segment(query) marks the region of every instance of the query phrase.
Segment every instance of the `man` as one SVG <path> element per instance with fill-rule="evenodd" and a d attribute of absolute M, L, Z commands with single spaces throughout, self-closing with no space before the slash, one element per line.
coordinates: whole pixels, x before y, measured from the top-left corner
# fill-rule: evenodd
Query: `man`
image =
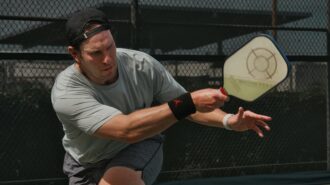
<path fill-rule="evenodd" d="M 161 170 L 162 160 L 162 145 L 163 139 L 160 133 L 173 125 L 180 119 L 187 118 L 204 125 L 216 127 L 223 127 L 237 131 L 254 130 L 261 138 L 264 134 L 259 127 L 269 130 L 268 125 L 264 122 L 272 119 L 268 116 L 260 115 L 240 108 L 235 115 L 226 113 L 219 109 L 228 100 L 228 96 L 217 89 L 203 89 L 189 93 L 179 84 L 173 78 L 158 61 L 146 54 L 138 51 L 123 49 L 117 49 L 110 30 L 108 21 L 104 13 L 96 9 L 89 8 L 75 13 L 68 20 L 66 26 L 66 33 L 69 44 L 68 51 L 76 62 L 59 74 L 52 89 L 52 103 L 57 115 L 63 126 L 64 132 L 63 145 L 66 152 L 63 169 L 69 178 L 69 183 L 73 185 L 91 184 L 110 185 L 149 185 L 153 183 Z M 159 102 L 158 106 L 151 107 L 153 102 Z"/>

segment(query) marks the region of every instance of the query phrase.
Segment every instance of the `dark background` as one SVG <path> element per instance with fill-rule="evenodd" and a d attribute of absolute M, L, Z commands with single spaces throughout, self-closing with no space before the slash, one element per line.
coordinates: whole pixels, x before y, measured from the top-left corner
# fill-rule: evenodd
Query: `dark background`
<path fill-rule="evenodd" d="M 50 90 L 57 74 L 73 62 L 66 52 L 64 33 L 65 20 L 70 13 L 85 7 L 96 7 L 104 11 L 112 19 L 113 29 L 117 46 L 136 49 L 147 52 L 160 61 L 181 84 L 188 90 L 210 87 L 218 88 L 222 83 L 222 67 L 226 57 L 254 36 L 261 33 L 273 35 L 287 54 L 292 66 L 292 70 L 288 78 L 279 86 L 255 102 L 247 103 L 234 98 L 222 108 L 228 112 L 236 112 L 239 106 L 264 114 L 271 115 L 274 119 L 269 123 L 272 129 L 262 140 L 253 132 L 238 133 L 224 130 L 204 127 L 186 120 L 181 121 L 164 133 L 166 137 L 164 166 L 158 182 L 204 178 L 287 173 L 313 171 L 327 171 L 328 162 L 327 151 L 328 118 L 328 82 L 329 60 L 328 43 L 329 39 L 327 1 L 275 1 L 240 1 L 236 0 L 220 1 L 144 1 L 140 0 L 112 1 L 101 1 L 25 0 L 6 0 L 1 2 L 0 13 L 0 178 L 0 184 L 66 184 L 66 179 L 62 172 L 63 150 L 61 143 L 63 133 L 62 128 L 52 108 L 50 100 Z"/>

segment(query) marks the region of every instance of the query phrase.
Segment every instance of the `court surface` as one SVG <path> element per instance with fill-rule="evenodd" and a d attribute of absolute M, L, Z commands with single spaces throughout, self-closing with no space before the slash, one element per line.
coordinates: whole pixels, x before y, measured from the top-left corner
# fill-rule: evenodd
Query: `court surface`
<path fill-rule="evenodd" d="M 156 184 L 159 185 L 330 185 L 330 171 L 313 171 L 311 172 L 302 172 L 290 173 L 271 175 L 264 175 L 236 176 L 232 177 L 210 178 L 200 179 L 188 180 L 176 181 Z"/>

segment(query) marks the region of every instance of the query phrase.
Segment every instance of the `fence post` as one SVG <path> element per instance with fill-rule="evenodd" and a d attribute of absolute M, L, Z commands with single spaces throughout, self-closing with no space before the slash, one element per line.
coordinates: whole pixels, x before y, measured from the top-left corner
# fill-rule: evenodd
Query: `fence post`
<path fill-rule="evenodd" d="M 277 24 L 277 0 L 272 0 L 272 27 L 275 28 L 276 28 Z M 274 29 L 272 30 L 272 34 L 275 40 L 276 40 L 277 35 L 277 31 L 278 30 Z"/>
<path fill-rule="evenodd" d="M 330 75 L 330 0 L 328 0 L 327 3 L 327 78 L 328 82 L 327 96 L 327 170 L 330 170 L 330 111 L 329 113 L 330 104 L 329 106 L 330 100 L 329 102 L 330 96 L 330 87 L 329 83 Z"/>
<path fill-rule="evenodd" d="M 131 47 L 134 49 L 138 49 L 139 47 L 138 39 L 139 33 L 138 19 L 139 9 L 138 4 L 138 0 L 131 0 L 131 6 L 130 4 L 131 14 L 131 20 L 130 18 L 131 26 Z"/>

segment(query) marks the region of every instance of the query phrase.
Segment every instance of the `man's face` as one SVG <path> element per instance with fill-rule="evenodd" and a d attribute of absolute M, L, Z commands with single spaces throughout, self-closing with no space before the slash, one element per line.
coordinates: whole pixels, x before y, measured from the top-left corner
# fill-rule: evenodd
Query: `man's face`
<path fill-rule="evenodd" d="M 77 57 L 73 56 L 77 62 L 77 66 L 86 77 L 90 80 L 98 84 L 107 84 L 112 83 L 116 80 L 118 75 L 116 57 L 116 46 L 111 33 L 108 29 L 93 36 L 82 43 L 80 47 L 80 52 L 75 53 Z"/>

